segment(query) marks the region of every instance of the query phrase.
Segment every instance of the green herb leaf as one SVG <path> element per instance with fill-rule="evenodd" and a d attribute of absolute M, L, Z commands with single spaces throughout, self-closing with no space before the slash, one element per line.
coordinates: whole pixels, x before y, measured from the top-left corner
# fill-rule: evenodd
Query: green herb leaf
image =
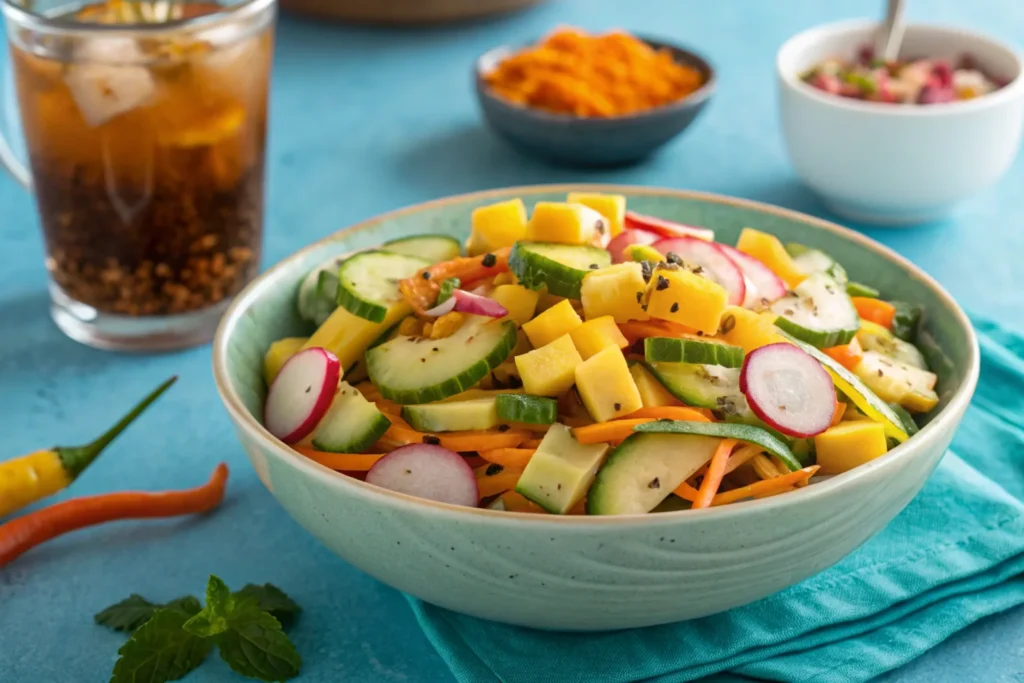
<path fill-rule="evenodd" d="M 137 594 L 133 594 L 128 598 L 108 607 L 94 616 L 95 623 L 118 631 L 133 632 L 149 620 L 158 609 L 165 608 L 171 608 L 183 610 L 187 616 L 192 616 L 201 611 L 201 605 L 195 597 L 189 596 L 180 597 L 165 604 L 154 603 Z"/>
<path fill-rule="evenodd" d="M 255 598 L 259 608 L 273 615 L 284 627 L 288 627 L 291 622 L 302 609 L 292 599 L 277 587 L 269 583 L 262 585 L 248 584 L 240 590 L 232 594 L 236 601 L 248 598 Z"/>
<path fill-rule="evenodd" d="M 189 617 L 185 610 L 178 608 L 164 608 L 156 610 L 149 620 L 145 622 L 119 650 L 120 657 L 115 665 L 110 683 L 160 683 L 179 679 L 200 665 L 213 647 L 213 641 L 197 637 L 181 628 Z"/>
<path fill-rule="evenodd" d="M 183 628 L 191 634 L 201 637 L 211 637 L 224 632 L 229 628 L 227 617 L 233 605 L 234 600 L 226 584 L 218 576 L 210 575 L 206 591 L 206 606 L 197 614 L 183 624 Z"/>
<path fill-rule="evenodd" d="M 298 675 L 302 659 L 293 644 L 281 629 L 281 623 L 269 613 L 261 610 L 254 599 L 247 598 L 235 603 L 228 619 L 230 628 L 216 637 L 222 659 L 234 670 L 240 674 L 264 681 L 284 681 Z"/>

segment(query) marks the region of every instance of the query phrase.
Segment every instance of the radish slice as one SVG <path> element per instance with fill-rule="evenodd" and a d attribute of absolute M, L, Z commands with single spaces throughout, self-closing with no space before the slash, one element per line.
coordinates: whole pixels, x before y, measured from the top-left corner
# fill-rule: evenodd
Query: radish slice
<path fill-rule="evenodd" d="M 753 300 L 767 299 L 767 303 L 771 303 L 783 297 L 788 291 L 784 282 L 769 268 L 763 262 L 728 245 L 720 244 L 717 245 L 729 259 L 739 267 L 743 274 L 755 287 L 757 298 Z"/>
<path fill-rule="evenodd" d="M 724 287 L 729 295 L 728 304 L 739 306 L 743 304 L 745 297 L 745 282 L 742 271 L 716 244 L 689 237 L 680 237 L 658 241 L 652 246 L 664 255 L 673 253 L 682 259 L 687 264 L 700 267 L 708 277 Z"/>
<path fill-rule="evenodd" d="M 508 315 L 508 310 L 495 300 L 476 294 L 457 289 L 453 291 L 452 299 L 455 301 L 455 311 L 495 318 L 501 318 Z"/>
<path fill-rule="evenodd" d="M 451 296 L 442 303 L 432 308 L 425 311 L 424 314 L 429 317 L 439 317 L 448 313 L 454 310 L 457 302 L 455 297 Z"/>
<path fill-rule="evenodd" d="M 330 406 L 339 384 L 341 372 L 339 359 L 328 350 L 318 347 L 314 347 L 300 351 L 287 360 L 270 386 L 265 404 L 264 423 L 269 431 L 285 443 L 291 444 L 299 441 L 313 431 Z"/>
<path fill-rule="evenodd" d="M 422 498 L 450 504 L 476 507 L 479 499 L 477 481 L 473 471 L 462 456 L 439 446 L 424 444 L 412 444 L 395 449 L 375 463 L 367 473 L 366 482 L 390 490 Z"/>
<path fill-rule="evenodd" d="M 746 356 L 740 375 L 740 390 L 744 393 L 753 412 L 771 427 L 787 435 L 800 438 L 812 437 L 825 431 L 830 426 L 836 402 L 836 391 L 830 375 L 818 361 L 796 346 L 783 342 L 760 347 Z"/>
<path fill-rule="evenodd" d="M 709 242 L 714 240 L 714 231 L 705 227 L 692 226 L 638 213 L 626 211 L 624 223 L 626 228 L 640 229 L 655 233 L 664 238 L 685 237 L 690 237 Z"/>
<path fill-rule="evenodd" d="M 640 245 L 648 245 L 653 244 L 662 238 L 656 233 L 641 229 L 626 229 L 610 241 L 606 249 L 611 253 L 613 263 L 620 263 L 632 260 L 626 256 L 624 252 L 627 247 L 635 244 Z"/>

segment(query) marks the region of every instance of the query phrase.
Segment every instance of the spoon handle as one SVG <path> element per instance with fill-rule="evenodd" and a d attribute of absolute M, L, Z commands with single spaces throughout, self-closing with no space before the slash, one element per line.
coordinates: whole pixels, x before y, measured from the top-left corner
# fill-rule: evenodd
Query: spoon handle
<path fill-rule="evenodd" d="M 906 0 L 888 0 L 886 16 L 877 33 L 874 46 L 874 54 L 876 59 L 881 59 L 888 62 L 896 59 L 901 45 L 905 26 L 903 18 Z"/>

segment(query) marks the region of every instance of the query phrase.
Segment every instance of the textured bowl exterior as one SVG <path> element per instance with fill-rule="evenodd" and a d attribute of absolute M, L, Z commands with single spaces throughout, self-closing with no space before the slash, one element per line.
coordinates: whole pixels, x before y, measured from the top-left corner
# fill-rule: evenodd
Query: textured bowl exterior
<path fill-rule="evenodd" d="M 218 387 L 244 448 L 264 483 L 291 516 L 340 557 L 385 583 L 436 605 L 492 620 L 555 630 L 609 630 L 691 619 L 756 601 L 834 564 L 877 532 L 909 502 L 941 459 L 972 395 L 978 373 L 978 345 L 965 315 L 937 284 L 904 260 L 862 236 L 820 220 L 760 204 L 703 194 L 625 187 L 551 186 L 489 191 L 442 200 L 375 218 L 301 251 L 264 274 L 240 294 L 222 322 L 214 348 L 214 368 Z M 539 516 L 452 507 L 382 490 L 323 468 L 278 443 L 256 420 L 265 392 L 260 359 L 272 340 L 304 331 L 293 306 L 296 288 L 306 270 L 330 256 L 404 234 L 431 232 L 465 236 L 472 207 L 521 195 L 527 203 L 561 198 L 570 188 L 623 192 L 635 210 L 715 228 L 721 240 L 734 240 L 743 226 L 750 225 L 827 250 L 847 267 L 852 278 L 874 284 L 895 297 L 922 302 L 927 309 L 925 340 L 941 339 L 942 355 L 933 350 L 932 363 L 940 375 L 941 408 L 919 435 L 883 457 L 852 472 L 782 496 L 707 510 L 607 518 Z"/>

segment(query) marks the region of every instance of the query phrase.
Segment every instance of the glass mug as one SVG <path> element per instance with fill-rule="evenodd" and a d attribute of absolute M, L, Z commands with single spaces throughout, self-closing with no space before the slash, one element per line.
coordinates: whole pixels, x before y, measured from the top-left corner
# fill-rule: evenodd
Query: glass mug
<path fill-rule="evenodd" d="M 99 348 L 135 350 L 175 349 L 208 341 L 231 297 L 253 278 L 258 270 L 262 232 L 267 104 L 276 11 L 276 0 L 240 0 L 235 4 L 158 0 L 63 4 L 58 0 L 3 0 L 16 95 L 29 161 L 28 169 L 15 158 L 5 140 L 0 139 L 0 162 L 34 194 L 46 243 L 53 320 L 69 337 Z"/>

